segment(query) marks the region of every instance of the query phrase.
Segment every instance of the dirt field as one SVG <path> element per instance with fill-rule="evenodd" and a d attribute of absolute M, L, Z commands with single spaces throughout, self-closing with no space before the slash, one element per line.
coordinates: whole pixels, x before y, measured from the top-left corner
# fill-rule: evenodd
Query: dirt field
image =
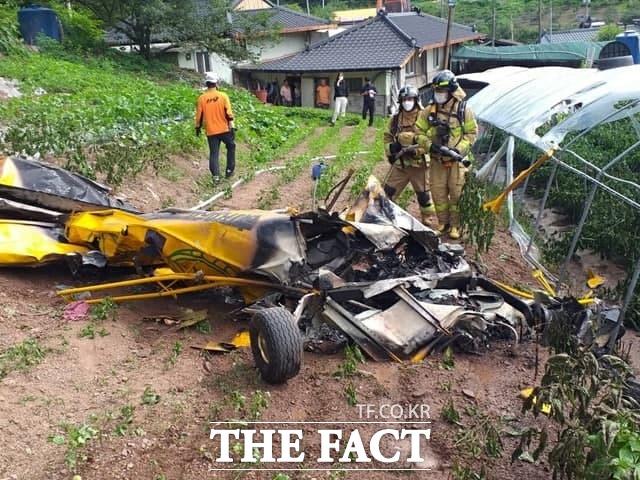
<path fill-rule="evenodd" d="M 84 479 L 272 479 L 278 472 L 210 471 L 218 454 L 209 438 L 210 422 L 255 419 L 272 422 L 338 422 L 329 428 L 346 428 L 345 422 L 366 421 L 348 402 L 349 395 L 361 404 L 428 404 L 432 431 L 424 463 L 414 468 L 432 468 L 431 472 L 418 471 L 389 472 L 398 465 L 378 465 L 381 471 L 361 472 L 348 471 L 362 465 L 329 463 L 333 471 L 305 471 L 313 463 L 293 464 L 300 470 L 283 472 L 293 479 L 328 479 L 451 478 L 453 466 L 460 462 L 478 468 L 485 463 L 489 478 L 502 480 L 551 478 L 546 462 L 509 464 L 515 441 L 509 434 L 521 428 L 519 390 L 534 383 L 536 348 L 530 340 L 520 345 L 495 343 L 482 355 L 454 355 L 454 367 L 435 356 L 417 365 L 366 362 L 358 365 L 358 374 L 340 379 L 333 374 L 345 363 L 343 354 L 328 355 L 305 353 L 302 373 L 284 385 L 275 387 L 261 382 L 246 347 L 228 354 L 205 355 L 192 347 L 213 340 L 226 341 L 247 325 L 230 320 L 225 314 L 237 307 L 226 292 L 123 304 L 106 319 L 94 322 L 94 338 L 90 338 L 89 321 L 65 321 L 62 316 L 64 305 L 56 296 L 55 288 L 74 283 L 64 266 L 29 270 L 0 269 L 0 352 L 29 339 L 33 349 L 24 356 L 41 362 L 33 365 L 15 364 L 0 381 L 0 430 L 5 444 L 0 451 L 0 479 L 70 479 L 76 472 Z M 184 173 L 177 181 L 151 175 L 121 188 L 120 192 L 143 211 L 157 210 L 170 196 L 175 207 L 191 207 L 203 199 L 193 178 L 207 174 L 205 159 L 177 158 L 175 167 Z M 528 269 L 521 263 L 517 247 L 505 231 L 499 231 L 491 252 L 482 258 L 490 276 L 506 282 L 533 285 Z M 260 192 L 272 185 L 275 175 L 265 174 L 242 186 L 213 208 L 254 208 Z M 306 174 L 280 191 L 280 204 L 310 208 L 312 183 Z M 474 429 L 479 423 L 494 425 L 502 434 L 502 456 L 495 458 L 482 452 L 472 457 L 483 431 Z M 207 309 L 210 328 L 177 330 L 169 321 L 187 310 Z M 457 425 L 446 421 L 442 414 L 453 406 L 461 415 Z M 358 425 L 363 438 L 370 436 L 380 426 L 366 424 Z M 302 449 L 313 457 L 319 454 L 318 445 L 311 442 Z M 314 425 L 304 425 L 305 438 L 312 438 Z M 86 440 L 85 445 L 71 443 L 71 438 Z M 542 366 L 546 353 L 541 348 L 538 352 Z M 348 127 L 341 128 L 336 135 L 348 135 Z M 383 451 L 393 450 L 391 445 L 383 445 Z"/>

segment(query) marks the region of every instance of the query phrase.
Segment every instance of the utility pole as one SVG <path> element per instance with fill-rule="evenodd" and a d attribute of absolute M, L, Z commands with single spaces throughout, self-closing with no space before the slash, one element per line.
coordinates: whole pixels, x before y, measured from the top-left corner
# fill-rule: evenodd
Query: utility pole
<path fill-rule="evenodd" d="M 450 36 L 451 26 L 453 19 L 454 13 L 454 9 L 456 4 L 456 0 L 448 0 L 448 15 L 446 33 L 444 52 L 444 68 L 447 69 L 449 68 L 450 43 Z"/>
<path fill-rule="evenodd" d="M 585 5 L 585 22 L 590 16 L 590 0 L 583 0 L 583 2 Z"/>
<path fill-rule="evenodd" d="M 496 36 L 496 0 L 493 0 L 492 5 L 492 46 L 495 46 Z"/>
<path fill-rule="evenodd" d="M 538 0 L 538 43 L 542 42 L 541 41 L 542 33 L 542 0 Z"/>
<path fill-rule="evenodd" d="M 514 39 L 514 30 L 513 17 L 511 14 L 510 19 L 510 28 L 511 40 L 513 43 Z"/>

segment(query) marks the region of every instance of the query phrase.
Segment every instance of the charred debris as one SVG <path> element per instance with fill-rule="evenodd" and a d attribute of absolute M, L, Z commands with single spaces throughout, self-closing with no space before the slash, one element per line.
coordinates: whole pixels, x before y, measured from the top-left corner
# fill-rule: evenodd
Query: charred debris
<path fill-rule="evenodd" d="M 624 332 L 618 324 L 619 309 L 605 307 L 601 302 L 538 296 L 530 299 L 472 271 L 461 245 L 442 243 L 435 233 L 388 199 L 373 176 L 353 206 L 341 212 L 313 211 L 297 214 L 285 211 L 205 211 L 173 209 L 144 214 L 112 195 L 109 188 L 76 174 L 31 159 L 0 158 L 0 264 L 7 266 L 37 266 L 54 262 L 65 262 L 77 271 L 127 266 L 149 281 L 149 288 L 170 279 L 173 291 L 179 293 L 229 286 L 240 290 L 246 303 L 237 315 L 254 316 L 260 309 L 284 306 L 302 334 L 305 347 L 313 351 L 334 352 L 352 340 L 374 360 L 419 360 L 450 345 L 471 352 L 484 352 L 495 338 L 518 343 L 533 333 L 536 328 L 548 337 L 559 324 L 578 342 L 607 350 Z M 76 291 L 102 291 L 99 285 L 72 289 L 67 299 Z"/>

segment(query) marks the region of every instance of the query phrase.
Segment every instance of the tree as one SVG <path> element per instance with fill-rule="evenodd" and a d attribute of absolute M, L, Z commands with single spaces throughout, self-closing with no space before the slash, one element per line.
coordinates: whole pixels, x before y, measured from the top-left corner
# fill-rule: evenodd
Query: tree
<path fill-rule="evenodd" d="M 171 27 L 176 35 L 176 41 L 182 45 L 194 45 L 208 51 L 213 52 L 232 61 L 244 60 L 254 55 L 246 46 L 257 40 L 263 43 L 275 42 L 281 26 L 271 22 L 273 14 L 269 9 L 247 13 L 239 11 L 231 11 L 228 0 L 207 0 L 198 2 L 195 8 L 184 12 L 183 16 L 177 16 Z"/>
<path fill-rule="evenodd" d="M 125 35 L 137 45 L 140 53 L 146 58 L 151 57 L 151 44 L 155 42 L 170 43 L 169 49 L 174 46 L 195 45 L 216 53 L 231 60 L 245 59 L 251 56 L 245 46 L 247 41 L 257 38 L 272 40 L 279 29 L 277 25 L 270 25 L 268 10 L 263 13 L 253 13 L 231 12 L 229 0 L 74 0 L 93 12 L 104 24 Z"/>
<path fill-rule="evenodd" d="M 181 1 L 176 0 L 74 0 L 79 4 L 84 6 L 94 13 L 96 17 L 116 31 L 125 35 L 137 46 L 141 54 L 146 58 L 151 58 L 151 41 L 160 39 L 167 40 L 171 33 L 165 26 L 171 22 L 175 21 L 176 17 L 181 16 L 184 10 Z M 183 2 L 187 4 L 191 2 Z"/>
<path fill-rule="evenodd" d="M 623 32 L 622 28 L 614 24 L 609 24 L 603 26 L 599 29 L 595 40 L 598 41 L 604 41 L 615 40 L 616 35 Z"/>

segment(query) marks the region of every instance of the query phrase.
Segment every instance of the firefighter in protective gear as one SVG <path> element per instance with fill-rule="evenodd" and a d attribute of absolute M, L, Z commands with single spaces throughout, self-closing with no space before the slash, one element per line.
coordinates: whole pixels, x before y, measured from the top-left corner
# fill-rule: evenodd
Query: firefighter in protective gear
<path fill-rule="evenodd" d="M 450 227 L 449 237 L 453 239 L 459 238 L 460 218 L 458 204 L 465 180 L 465 176 L 472 157 L 470 150 L 477 137 L 478 127 L 471 108 L 466 105 L 464 90 L 460 87 L 454 74 L 448 70 L 443 70 L 435 76 L 432 83 L 433 100 L 422 112 L 416 123 L 419 143 L 425 151 L 430 153 L 430 181 L 435 209 L 438 219 L 438 230 L 441 235 Z M 454 159 L 441 151 L 440 147 L 446 147 L 461 156 L 465 160 Z"/>
<path fill-rule="evenodd" d="M 418 145 L 416 123 L 422 109 L 418 100 L 419 94 L 417 89 L 412 86 L 405 86 L 400 89 L 398 100 L 400 104 L 399 111 L 390 119 L 385 130 L 383 140 L 386 155 L 391 167 L 384 185 L 385 194 L 392 200 L 398 197 L 410 181 L 416 196 L 420 208 L 422 222 L 426 224 L 435 211 L 431 199 L 428 174 L 429 164 L 428 151 Z"/>

